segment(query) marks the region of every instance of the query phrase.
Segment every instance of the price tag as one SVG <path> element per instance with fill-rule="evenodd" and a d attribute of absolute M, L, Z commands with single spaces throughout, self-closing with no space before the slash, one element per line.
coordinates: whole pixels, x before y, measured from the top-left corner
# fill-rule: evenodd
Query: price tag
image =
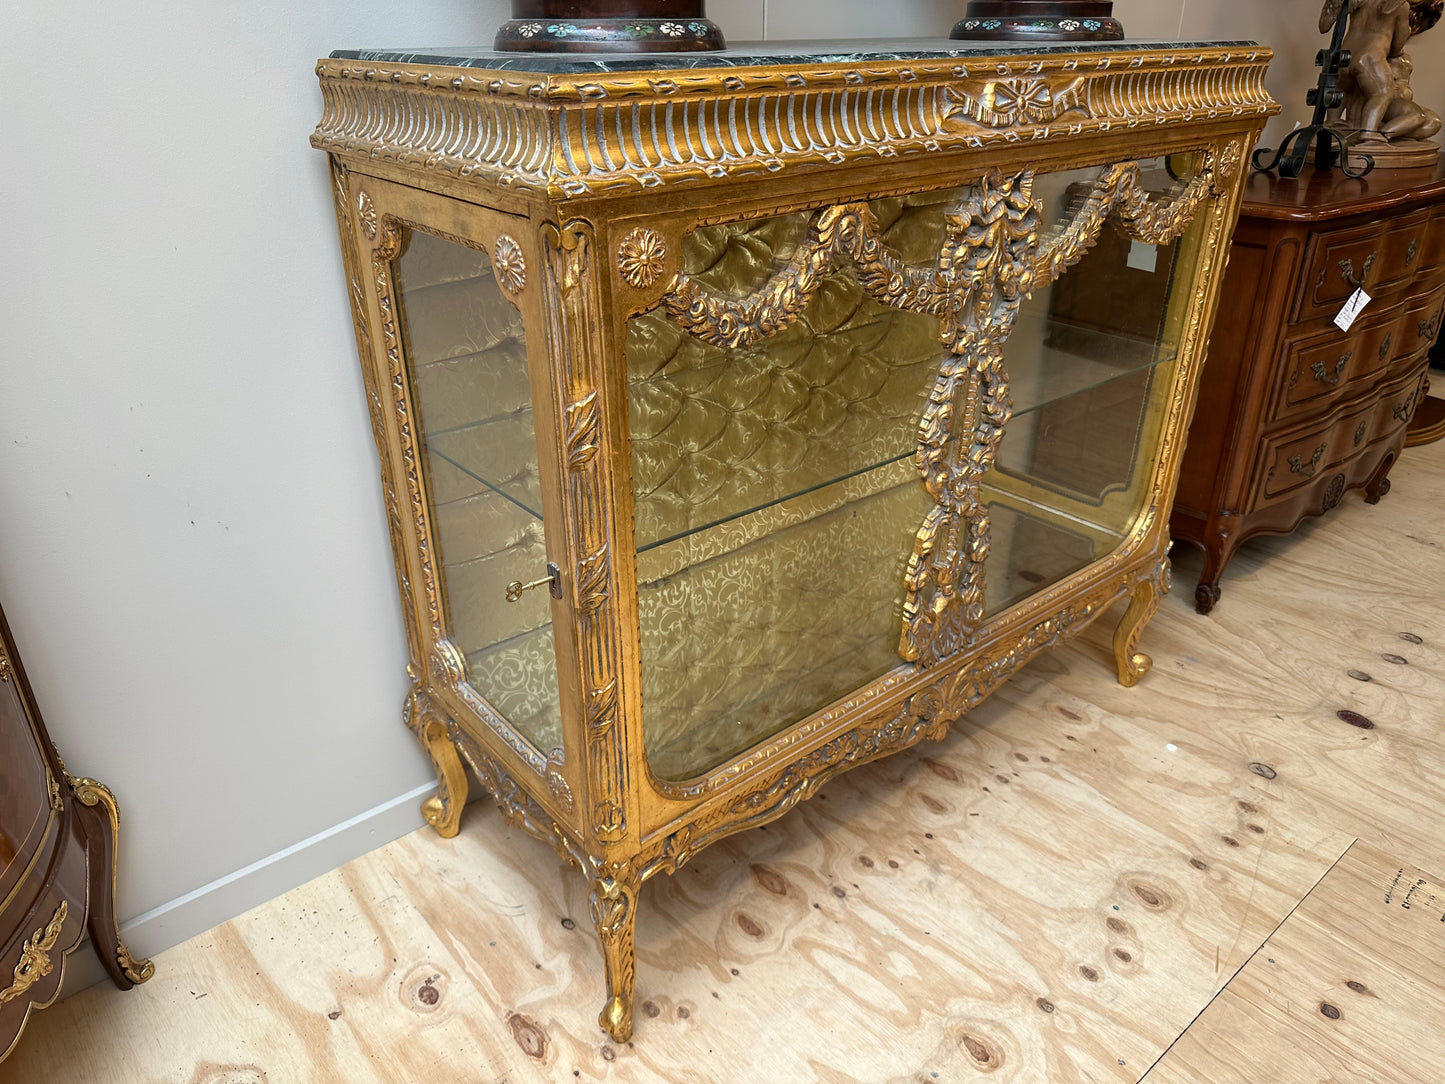
<path fill-rule="evenodd" d="M 1357 288 L 1334 319 L 1334 323 L 1343 331 L 1349 331 L 1356 318 L 1372 299 L 1362 288 Z"/>

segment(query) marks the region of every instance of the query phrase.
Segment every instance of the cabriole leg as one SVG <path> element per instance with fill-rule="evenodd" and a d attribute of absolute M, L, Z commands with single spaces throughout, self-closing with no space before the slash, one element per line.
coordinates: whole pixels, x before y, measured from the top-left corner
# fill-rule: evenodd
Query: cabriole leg
<path fill-rule="evenodd" d="M 135 960 L 122 940 L 115 914 L 116 858 L 118 850 L 119 816 L 116 800 L 108 788 L 92 779 L 71 777 L 69 783 L 78 805 L 74 807 L 85 834 L 91 904 L 87 919 L 87 930 L 92 944 L 106 971 L 117 987 L 124 990 L 149 979 L 155 973 L 151 960 Z"/>
<path fill-rule="evenodd" d="M 1156 574 L 1141 579 L 1135 587 L 1129 605 L 1114 634 L 1113 645 L 1119 682 L 1126 687 L 1133 687 L 1152 668 L 1152 658 L 1137 651 L 1143 629 L 1158 609 L 1171 583 L 1167 560 Z"/>
<path fill-rule="evenodd" d="M 633 1028 L 633 1005 L 635 982 L 635 952 L 634 941 L 637 897 L 640 885 L 629 869 L 614 868 L 605 875 L 594 879 L 589 901 L 592 918 L 602 946 L 604 956 L 608 999 L 599 1017 L 599 1025 L 617 1042 L 626 1042 L 631 1036 Z"/>
<path fill-rule="evenodd" d="M 421 811 L 426 821 L 444 838 L 452 838 L 458 835 L 462 810 L 467 800 L 469 785 L 462 762 L 442 720 L 431 712 L 425 696 L 414 691 L 408 699 L 407 722 L 432 761 L 438 782 L 437 793 L 421 802 Z"/>

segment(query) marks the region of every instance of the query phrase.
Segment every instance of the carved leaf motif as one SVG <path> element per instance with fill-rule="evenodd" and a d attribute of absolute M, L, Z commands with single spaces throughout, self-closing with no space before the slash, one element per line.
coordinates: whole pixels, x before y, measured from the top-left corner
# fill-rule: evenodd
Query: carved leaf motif
<path fill-rule="evenodd" d="M 358 214 L 365 234 L 368 240 L 375 241 L 378 235 L 378 215 L 372 199 L 366 191 L 361 190 L 358 197 Z"/>
<path fill-rule="evenodd" d="M 614 723 L 617 710 L 617 691 L 616 682 L 614 681 L 601 688 L 592 690 L 588 693 L 585 709 L 585 715 L 589 731 L 594 740 L 603 737 Z"/>
<path fill-rule="evenodd" d="M 596 456 L 600 447 L 600 414 L 598 409 L 596 392 L 592 392 L 577 402 L 570 404 L 565 410 L 565 449 L 568 469 L 575 472 L 584 469 Z"/>
<path fill-rule="evenodd" d="M 596 804 L 594 808 L 593 825 L 598 838 L 604 842 L 613 842 L 621 838 L 625 834 L 626 822 L 623 811 L 618 804 L 609 799 Z M 599 926 L 604 924 L 599 922 Z"/>
<path fill-rule="evenodd" d="M 610 570 L 610 563 L 606 547 L 584 558 L 580 564 L 576 584 L 577 608 L 585 613 L 595 612 L 608 598 L 608 578 Z"/>

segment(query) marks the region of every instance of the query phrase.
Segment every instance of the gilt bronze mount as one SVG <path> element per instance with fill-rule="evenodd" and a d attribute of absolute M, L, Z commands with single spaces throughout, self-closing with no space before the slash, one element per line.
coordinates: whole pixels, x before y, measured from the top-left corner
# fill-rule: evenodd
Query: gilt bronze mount
<path fill-rule="evenodd" d="M 705 0 L 512 0 L 512 18 L 503 24 L 496 35 L 495 48 L 500 51 L 580 53 L 584 52 L 677 52 L 719 50 L 725 48 L 724 37 L 715 23 L 705 17 Z"/>

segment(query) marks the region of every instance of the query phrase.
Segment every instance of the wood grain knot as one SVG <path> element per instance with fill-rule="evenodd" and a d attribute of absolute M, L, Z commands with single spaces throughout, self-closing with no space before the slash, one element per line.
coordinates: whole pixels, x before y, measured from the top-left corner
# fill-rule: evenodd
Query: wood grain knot
<path fill-rule="evenodd" d="M 1196 858 L 1191 858 L 1189 861 L 1190 866 L 1199 871 L 1204 871 L 1208 869 L 1207 863 L 1200 859 Z"/>
<path fill-rule="evenodd" d="M 1413 633 L 1403 632 L 1398 635 L 1400 639 L 1416 645 L 1420 645 L 1424 643 L 1424 639 Z"/>
<path fill-rule="evenodd" d="M 1002 1064 L 1002 1057 L 985 1041 L 965 1032 L 959 1035 L 959 1044 L 973 1061 L 977 1069 L 987 1072 L 996 1071 Z"/>
<path fill-rule="evenodd" d="M 937 814 L 941 814 L 948 811 L 948 807 L 943 803 L 926 794 L 920 794 L 920 800 L 928 809 Z"/>
<path fill-rule="evenodd" d="M 1369 989 L 1367 985 L 1359 981 L 1351 980 L 1346 983 L 1347 987 L 1352 991 L 1356 993 L 1373 997 L 1377 996 Z"/>
<path fill-rule="evenodd" d="M 761 938 L 765 932 L 762 926 L 745 913 L 739 913 L 736 917 L 736 922 L 743 932 L 747 935 L 754 938 Z"/>
<path fill-rule="evenodd" d="M 1095 982 L 1099 981 L 1099 973 L 1093 968 L 1082 964 L 1079 968 L 1079 972 L 1083 978 L 1090 982 Z"/>
<path fill-rule="evenodd" d="M 1384 652 L 1380 657 L 1386 662 L 1395 665 L 1408 665 L 1408 660 L 1401 656 Z"/>
<path fill-rule="evenodd" d="M 1014 755 L 1015 759 L 1021 762 L 1025 763 L 1029 762 L 1029 757 L 1022 753 L 1015 753 Z"/>
<path fill-rule="evenodd" d="M 1260 777 L 1270 780 L 1277 778 L 1277 772 L 1271 766 L 1258 762 L 1254 762 L 1249 765 L 1249 770 Z"/>
<path fill-rule="evenodd" d="M 661 1015 L 661 1010 L 657 1004 L 650 1000 L 643 1002 L 641 1007 L 644 1015 L 654 1019 Z"/>
<path fill-rule="evenodd" d="M 610 1045 L 603 1045 L 600 1050 L 601 1057 L 608 1062 L 614 1061 L 616 1057 L 616 1052 Z"/>
<path fill-rule="evenodd" d="M 754 878 L 765 891 L 778 896 L 786 896 L 788 891 L 788 883 L 783 876 L 766 866 L 754 863 L 751 868 Z"/>
<path fill-rule="evenodd" d="M 1266 831 L 1264 827 L 1252 823 L 1246 825 L 1247 830 L 1256 834 L 1265 834 Z"/>
<path fill-rule="evenodd" d="M 531 1058 L 540 1061 L 545 1059 L 548 1047 L 548 1039 L 544 1029 L 522 1013 L 511 1013 L 506 1019 L 514 1038 L 521 1049 Z"/>
<path fill-rule="evenodd" d="M 1147 908 L 1152 911 L 1163 911 L 1169 909 L 1172 905 L 1172 899 L 1168 893 L 1156 886 L 1139 881 L 1129 882 L 1129 888 L 1136 898 Z"/>
<path fill-rule="evenodd" d="M 574 930 L 576 927 L 575 921 L 570 918 L 561 918 L 561 924 L 564 929 L 570 930 Z"/>
<path fill-rule="evenodd" d="M 1337 717 L 1342 721 L 1350 725 L 1366 730 L 1374 729 L 1375 725 L 1372 720 L 1356 712 L 1342 709 L 1336 712 Z"/>
<path fill-rule="evenodd" d="M 1036 999 L 1036 1006 L 1046 1013 L 1054 1013 L 1056 1007 L 1051 1001 L 1043 997 Z"/>
<path fill-rule="evenodd" d="M 1121 962 L 1127 964 L 1133 962 L 1133 957 L 1131 953 L 1121 948 L 1116 948 L 1112 950 L 1112 955 Z"/>
<path fill-rule="evenodd" d="M 1322 1015 L 1331 1020 L 1339 1020 L 1342 1016 L 1341 1010 L 1329 1003 L 1325 1002 L 1320 1004 L 1319 1008 Z"/>
<path fill-rule="evenodd" d="M 1252 814 L 1259 812 L 1258 807 L 1249 801 L 1240 800 L 1237 804 L 1239 809 L 1243 812 Z"/>
<path fill-rule="evenodd" d="M 1365 682 L 1369 682 L 1373 680 L 1372 676 L 1365 672 L 1355 669 L 1351 669 L 1347 671 L 1348 676 L 1358 681 Z"/>
<path fill-rule="evenodd" d="M 866 868 L 871 869 L 875 867 L 875 862 L 868 855 L 859 855 L 858 860 L 859 864 Z"/>
<path fill-rule="evenodd" d="M 1132 934 L 1132 930 L 1128 923 L 1116 917 L 1111 917 L 1107 919 L 1106 924 L 1111 931 L 1121 935 L 1127 936 Z"/>
<path fill-rule="evenodd" d="M 1221 839 L 1228 847 L 1239 847 L 1240 845 L 1238 841 L 1232 837 L 1224 834 Z"/>
<path fill-rule="evenodd" d="M 402 1000 L 406 1006 L 416 1012 L 429 1014 L 438 1010 L 442 1003 L 449 984 L 448 976 L 429 963 L 423 963 L 411 969 L 401 985 Z"/>
<path fill-rule="evenodd" d="M 950 782 L 959 782 L 960 776 L 958 772 L 950 766 L 932 758 L 924 758 L 923 762 L 928 769 L 940 778 Z"/>

